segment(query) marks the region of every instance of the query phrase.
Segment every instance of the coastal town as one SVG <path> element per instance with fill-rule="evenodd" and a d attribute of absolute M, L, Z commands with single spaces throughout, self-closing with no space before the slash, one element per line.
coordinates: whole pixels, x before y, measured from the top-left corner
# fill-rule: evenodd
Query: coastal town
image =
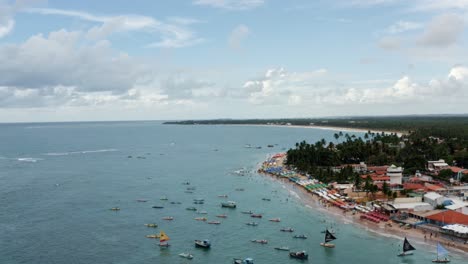
<path fill-rule="evenodd" d="M 403 173 L 404 169 L 391 164 L 382 166 L 369 166 L 363 162 L 356 164 L 345 164 L 332 167 L 332 171 L 339 172 L 345 169 L 352 169 L 362 180 L 362 184 L 357 186 L 353 183 L 321 182 L 312 175 L 301 173 L 291 166 L 287 165 L 287 153 L 279 153 L 272 156 L 262 164 L 258 171 L 278 178 L 298 186 L 312 199 L 329 210 L 335 210 L 342 211 L 343 216 L 355 219 L 356 223 L 373 227 L 388 233 L 406 236 L 410 234 L 426 241 L 439 242 L 446 246 L 460 249 L 466 252 L 468 248 L 468 203 L 466 198 L 468 194 L 468 185 L 460 184 L 459 179 L 468 174 L 468 170 L 455 166 L 450 166 L 443 160 L 427 161 L 426 171 L 419 171 L 413 175 L 407 175 Z M 440 172 L 448 170 L 452 171 L 451 183 L 445 183 L 435 179 Z M 364 187 L 370 183 L 378 188 L 374 189 Z"/>

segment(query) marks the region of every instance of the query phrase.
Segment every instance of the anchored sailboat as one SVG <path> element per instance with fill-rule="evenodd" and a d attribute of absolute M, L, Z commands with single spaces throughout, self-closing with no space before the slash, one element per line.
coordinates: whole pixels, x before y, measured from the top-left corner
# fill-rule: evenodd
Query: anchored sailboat
<path fill-rule="evenodd" d="M 405 237 L 403 245 L 403 249 L 402 253 L 398 254 L 398 256 L 403 256 L 412 255 L 413 253 L 412 251 L 416 250 L 408 241 L 406 237 Z"/>
<path fill-rule="evenodd" d="M 164 233 L 166 232 L 161 231 L 159 235 L 160 241 L 159 246 L 162 247 L 168 247 L 169 245 L 168 241 L 171 239 Z"/>
<path fill-rule="evenodd" d="M 320 245 L 326 247 L 330 248 L 334 248 L 335 246 L 335 245 L 331 243 L 327 243 L 336 239 L 337 239 L 333 234 L 328 231 L 328 228 L 325 233 L 325 236 L 324 243 L 320 243 Z"/>
<path fill-rule="evenodd" d="M 450 262 L 450 261 L 447 256 L 450 253 L 439 243 L 437 243 L 437 258 L 433 260 L 432 261 L 432 262 L 437 263 L 446 263 Z"/>

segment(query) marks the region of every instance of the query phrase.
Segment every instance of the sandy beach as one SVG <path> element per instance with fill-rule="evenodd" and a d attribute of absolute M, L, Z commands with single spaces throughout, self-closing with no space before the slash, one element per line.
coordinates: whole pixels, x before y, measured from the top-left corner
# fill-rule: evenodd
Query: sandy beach
<path fill-rule="evenodd" d="M 281 182 L 282 185 L 291 192 L 295 193 L 299 201 L 307 207 L 324 213 L 332 217 L 338 222 L 344 224 L 352 224 L 362 229 L 380 236 L 389 237 L 401 240 L 401 241 L 406 237 L 419 247 L 430 247 L 435 249 L 437 242 L 439 242 L 452 252 L 458 254 L 466 255 L 468 252 L 468 244 L 464 244 L 459 242 L 454 242 L 451 240 L 441 236 L 435 237 L 435 232 L 431 237 L 430 232 L 417 228 L 407 229 L 400 228 L 398 224 L 391 221 L 387 222 L 375 223 L 360 219 L 361 212 L 353 215 L 350 211 L 346 212 L 339 208 L 328 204 L 317 196 L 310 193 L 305 189 L 298 185 L 284 178 L 277 177 L 277 176 L 265 173 L 260 174 L 271 178 L 274 180 Z M 391 222 L 391 226 L 387 224 Z"/>

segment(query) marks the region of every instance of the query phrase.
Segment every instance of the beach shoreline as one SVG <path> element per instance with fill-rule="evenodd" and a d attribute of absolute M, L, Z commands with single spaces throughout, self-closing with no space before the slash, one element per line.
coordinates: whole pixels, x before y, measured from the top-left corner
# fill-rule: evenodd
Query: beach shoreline
<path fill-rule="evenodd" d="M 314 129 L 329 130 L 336 131 L 349 132 L 368 133 L 366 132 L 378 133 L 385 132 L 383 133 L 389 134 L 394 133 L 401 137 L 402 136 L 408 134 L 408 131 L 388 130 L 381 130 L 362 128 L 339 127 L 333 126 L 329 126 L 307 125 L 309 126 L 294 125 L 262 124 L 215 124 L 215 126 L 243 126 L 264 127 L 268 127 L 291 128 L 303 128 Z"/>
<path fill-rule="evenodd" d="M 406 237 L 420 246 L 433 248 L 435 252 L 437 242 L 439 242 L 448 248 L 451 252 L 465 256 L 468 254 L 468 244 L 459 243 L 455 243 L 441 236 L 436 237 L 428 235 L 430 233 L 418 228 L 404 229 L 400 228 L 397 223 L 392 222 L 394 221 L 375 223 L 360 219 L 361 213 L 352 214 L 334 206 L 328 205 L 317 196 L 309 192 L 305 189 L 285 178 L 279 177 L 273 174 L 258 171 L 259 174 L 278 182 L 289 191 L 295 193 L 300 203 L 312 210 L 317 210 L 338 221 L 344 224 L 351 224 L 361 229 L 383 237 L 389 237 L 396 239 L 402 240 Z M 391 222 L 391 227 L 386 224 Z"/>

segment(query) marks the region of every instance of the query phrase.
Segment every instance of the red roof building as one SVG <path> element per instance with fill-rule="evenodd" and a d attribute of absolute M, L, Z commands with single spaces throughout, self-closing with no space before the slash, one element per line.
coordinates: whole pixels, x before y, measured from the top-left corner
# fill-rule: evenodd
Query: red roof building
<path fill-rule="evenodd" d="M 432 215 L 426 217 L 426 218 L 435 222 L 443 225 L 448 224 L 457 224 L 468 225 L 468 215 L 463 214 L 455 211 L 449 210 L 445 210 L 447 211 L 442 212 Z"/>

